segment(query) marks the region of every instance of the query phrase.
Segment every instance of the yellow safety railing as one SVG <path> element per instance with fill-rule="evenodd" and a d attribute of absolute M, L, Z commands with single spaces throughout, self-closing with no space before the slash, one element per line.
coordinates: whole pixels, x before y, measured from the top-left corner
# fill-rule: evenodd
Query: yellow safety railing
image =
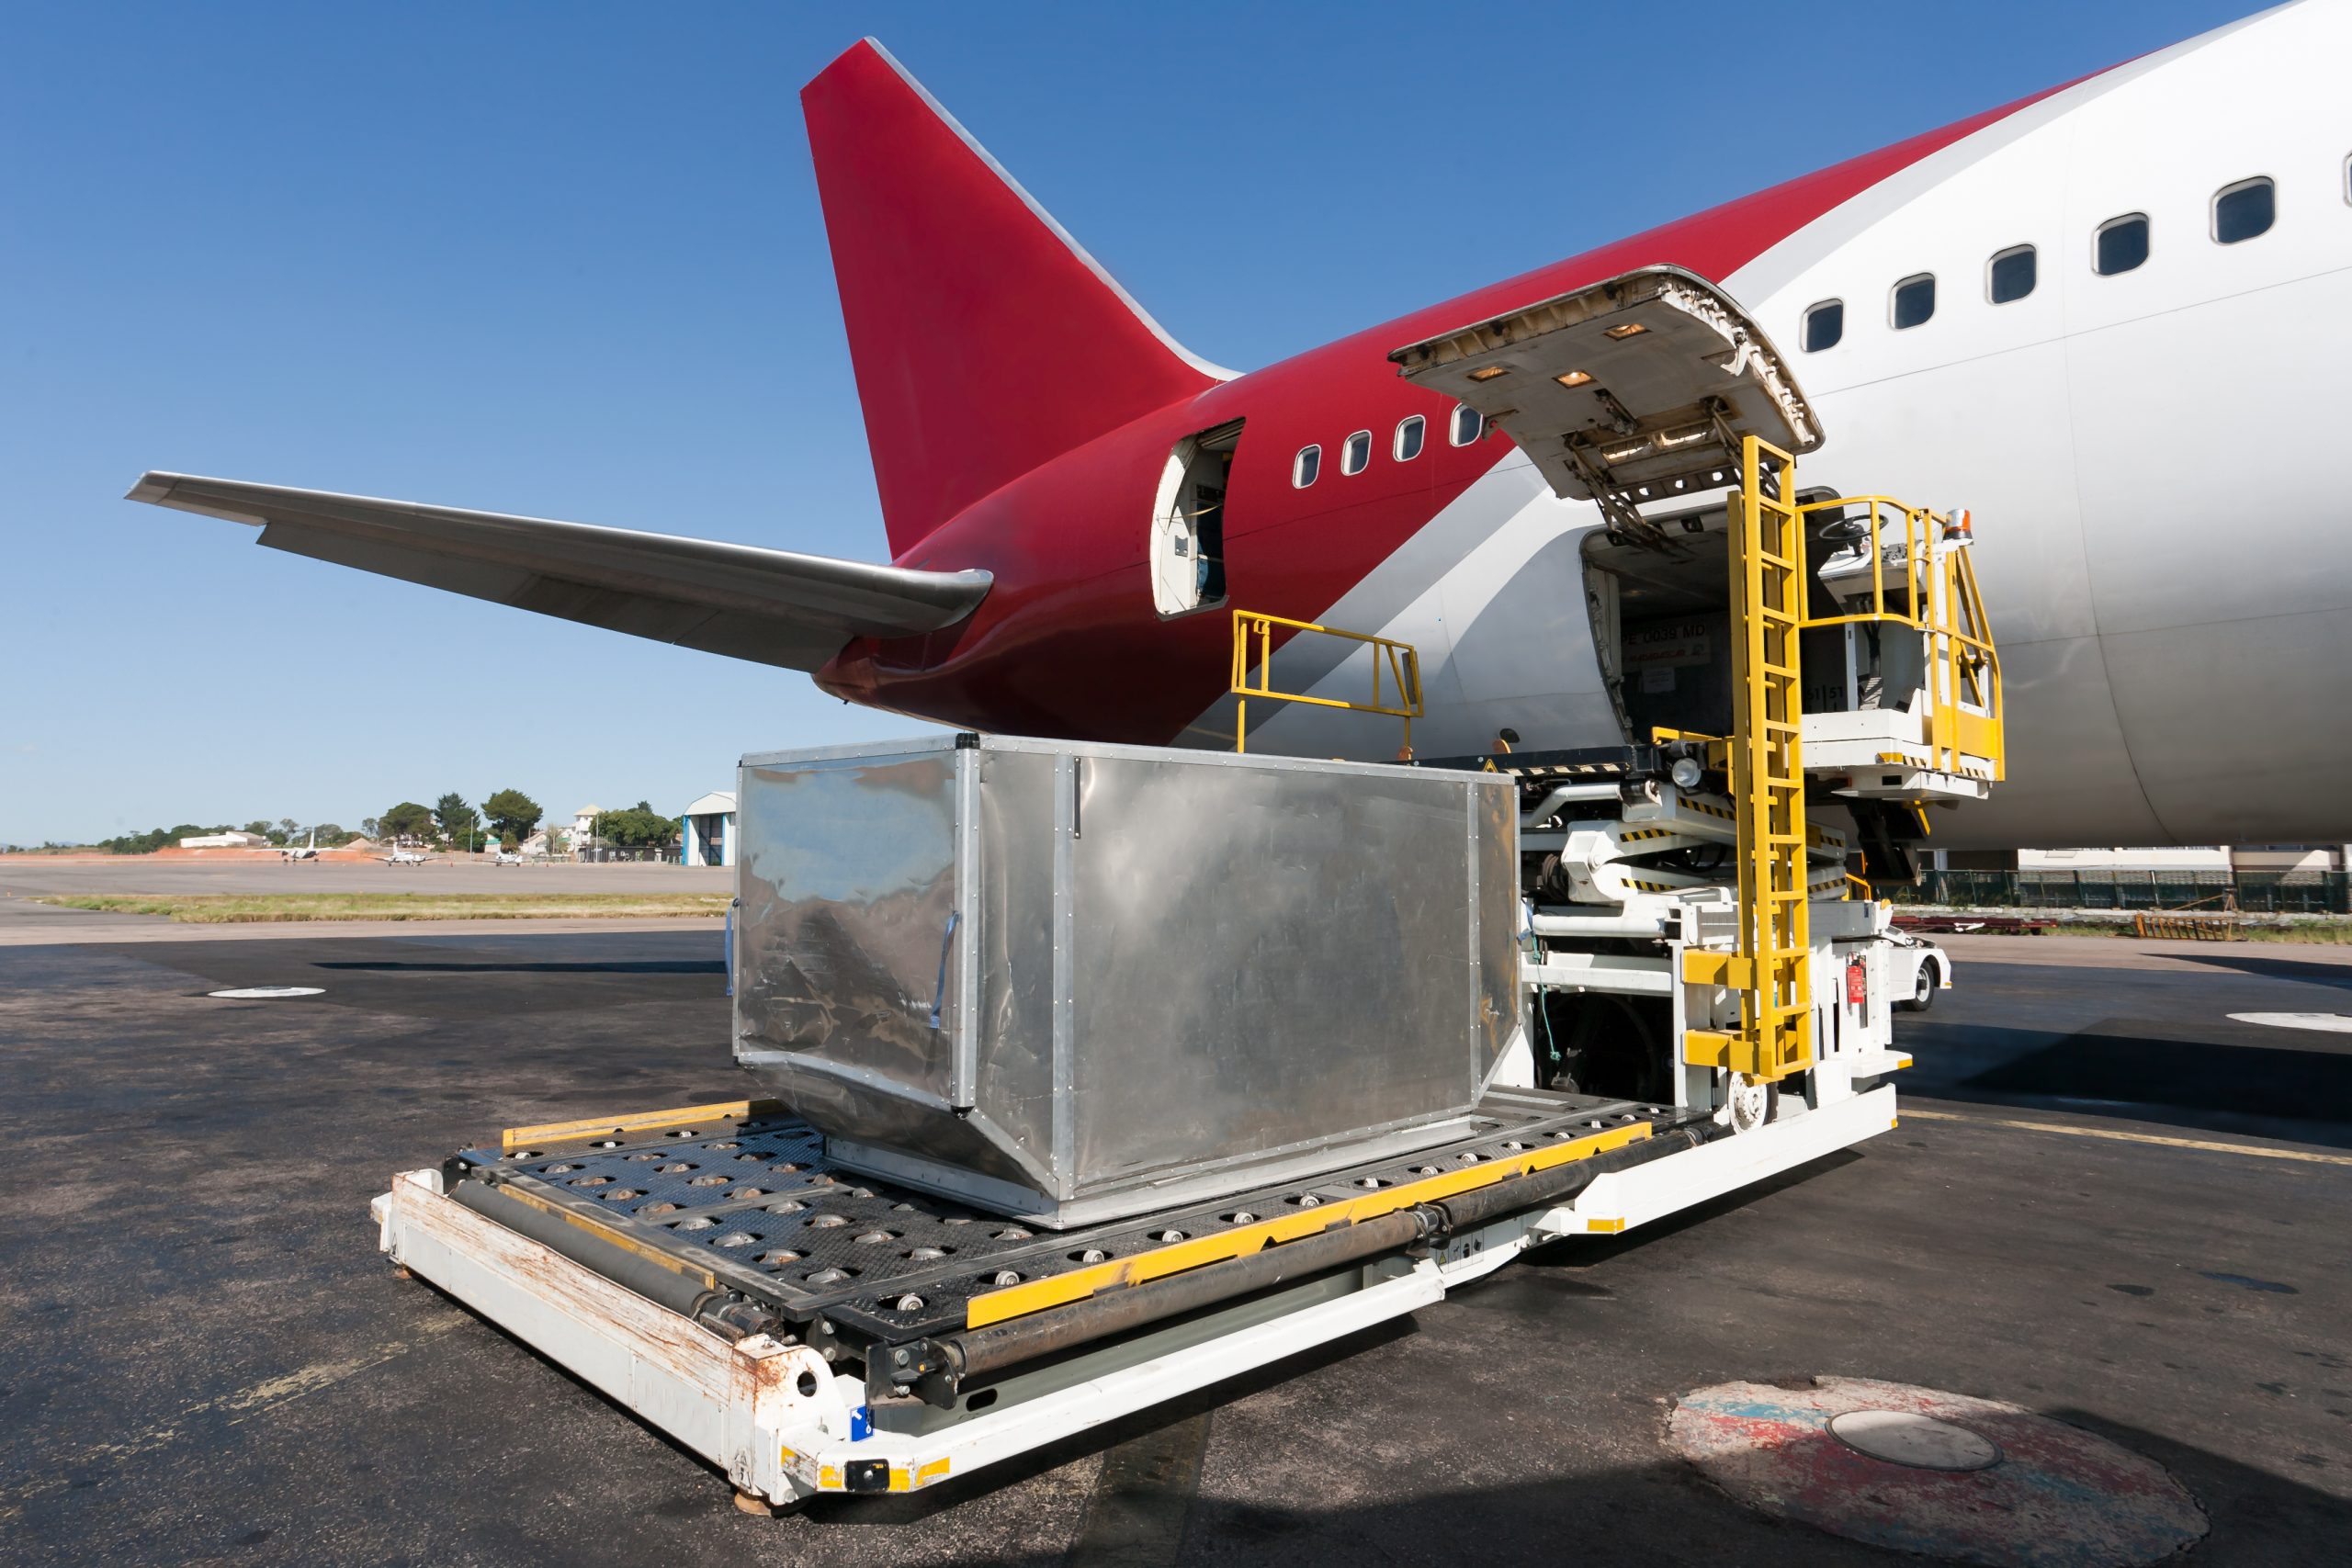
<path fill-rule="evenodd" d="M 1378 714 L 1404 720 L 1404 750 L 1409 754 L 1412 720 L 1424 713 L 1418 652 L 1409 643 L 1267 614 L 1234 610 L 1230 691 L 1238 698 L 1236 751 L 1246 751 L 1247 712 L 1250 697 Z M 1271 658 L 1275 630 L 1335 637 L 1369 646 L 1373 650 L 1373 691 L 1369 703 L 1274 690 L 1271 684 Z"/>
<path fill-rule="evenodd" d="M 1999 659 L 1986 618 L 1969 548 L 1937 548 L 1951 522 L 1945 515 L 1882 495 L 1823 499 L 1799 507 L 1804 515 L 1852 507 L 1867 508 L 1871 599 L 1868 612 L 1805 618 L 1806 629 L 1860 624 L 1901 626 L 1928 637 L 1927 676 L 1929 707 L 1922 726 L 1933 769 L 1957 774 L 1972 771 L 1962 763 L 1962 755 L 1984 759 L 1993 782 L 2005 777 L 2005 729 Z M 1890 598 L 1889 567 L 1881 539 L 1896 514 L 1903 520 L 1904 547 Z"/>

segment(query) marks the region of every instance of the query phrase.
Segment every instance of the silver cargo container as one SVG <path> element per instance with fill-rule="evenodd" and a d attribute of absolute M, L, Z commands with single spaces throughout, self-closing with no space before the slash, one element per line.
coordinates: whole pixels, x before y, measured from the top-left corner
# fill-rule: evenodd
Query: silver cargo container
<path fill-rule="evenodd" d="M 1517 1037 L 1517 799 L 1508 775 L 967 735 L 964 738 L 748 756 L 741 764 L 734 1048 L 737 1058 L 821 1130 L 842 1164 L 1050 1227 L 1083 1224 L 1312 1173 L 1453 1138 Z"/>

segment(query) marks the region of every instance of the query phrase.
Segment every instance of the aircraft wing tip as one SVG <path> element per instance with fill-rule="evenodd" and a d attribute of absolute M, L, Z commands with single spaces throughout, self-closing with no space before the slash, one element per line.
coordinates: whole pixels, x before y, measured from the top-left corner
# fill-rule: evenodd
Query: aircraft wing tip
<path fill-rule="evenodd" d="M 269 518 L 257 513 L 241 510 L 216 501 L 181 496 L 182 485 L 209 483 L 220 486 L 224 481 L 207 481 L 189 475 L 152 469 L 142 475 L 127 493 L 125 499 L 223 519 L 258 527 L 266 526 Z"/>

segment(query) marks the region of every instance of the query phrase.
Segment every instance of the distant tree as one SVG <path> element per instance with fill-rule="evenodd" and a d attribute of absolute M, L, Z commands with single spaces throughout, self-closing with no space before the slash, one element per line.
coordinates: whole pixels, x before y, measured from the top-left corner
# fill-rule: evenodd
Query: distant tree
<path fill-rule="evenodd" d="M 242 830 L 258 837 L 268 837 L 270 832 L 270 824 L 265 819 L 256 819 L 246 824 Z"/>
<path fill-rule="evenodd" d="M 518 790 L 508 788 L 492 794 L 482 804 L 482 812 L 490 828 L 510 850 L 517 848 L 537 828 L 544 814 L 540 805 Z"/>
<path fill-rule="evenodd" d="M 225 825 L 209 827 L 191 823 L 183 823 L 169 829 L 159 828 L 141 833 L 129 834 L 101 841 L 99 848 L 115 854 L 146 854 L 175 844 L 182 838 L 199 836 L 232 830 Z"/>
<path fill-rule="evenodd" d="M 315 826 L 316 841 L 321 848 L 339 847 L 350 841 L 354 834 L 339 825 L 332 823 L 322 823 Z"/>
<path fill-rule="evenodd" d="M 621 847 L 657 847 L 670 845 L 677 840 L 680 829 L 677 821 L 656 814 L 647 802 L 641 801 L 634 808 L 604 812 L 597 820 L 597 833 L 605 841 Z"/>
<path fill-rule="evenodd" d="M 445 840 L 452 844 L 466 842 L 478 828 L 480 819 L 476 810 L 459 795 L 453 792 L 439 797 L 433 813 Z"/>
<path fill-rule="evenodd" d="M 374 817 L 362 818 L 360 825 L 360 834 L 373 840 L 379 836 L 379 823 L 378 818 Z"/>
<path fill-rule="evenodd" d="M 394 840 L 412 840 L 421 841 L 431 840 L 435 830 L 435 818 L 433 812 L 422 805 L 412 801 L 403 801 L 388 809 L 376 819 L 382 838 Z"/>

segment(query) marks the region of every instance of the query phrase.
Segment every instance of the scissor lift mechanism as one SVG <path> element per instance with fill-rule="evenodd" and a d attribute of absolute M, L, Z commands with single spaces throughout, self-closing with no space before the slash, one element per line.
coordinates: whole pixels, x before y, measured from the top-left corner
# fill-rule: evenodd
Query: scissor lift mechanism
<path fill-rule="evenodd" d="M 1858 1143 L 1895 1124 L 1883 1008 L 1856 1023 L 1812 998 L 1808 965 L 1823 935 L 1862 944 L 1883 934 L 1883 909 L 1846 898 L 1845 839 L 1805 819 L 1810 789 L 1916 803 L 1977 793 L 2000 773 L 1998 675 L 1958 528 L 1906 507 L 1904 550 L 1880 550 L 1881 499 L 1869 502 L 1869 607 L 1844 617 L 1926 639 L 1927 701 L 1858 721 L 1811 760 L 1797 645 L 1804 626 L 1806 505 L 1795 504 L 1792 457 L 1820 436 L 1778 356 L 1728 299 L 1688 274 L 1656 268 L 1397 353 L 1403 373 L 1503 421 L 1563 492 L 1599 500 L 1614 533 L 1654 546 L 1639 508 L 1736 459 L 1733 619 L 1739 700 L 1730 737 L 1668 736 L 1604 752 L 1495 759 L 1521 779 L 1523 852 L 1555 855 L 1572 887 L 1564 902 L 1530 910 L 1522 978 L 1528 992 L 1611 990 L 1665 1000 L 1675 1017 L 1675 1091 L 1643 1100 L 1538 1087 L 1532 1058 L 1453 1142 L 1295 1183 L 1089 1228 L 1044 1233 L 833 1166 L 813 1129 L 759 1100 L 511 1131 L 500 1144 L 399 1176 L 373 1205 L 383 1251 L 722 1468 L 753 1511 L 820 1495 L 920 1490 L 1425 1306 L 1542 1242 L 1626 1230 Z M 1419 714 L 1419 670 L 1410 649 L 1370 639 L 1401 661 L 1384 713 Z M 1645 335 L 1731 379 L 1690 402 L 1690 372 L 1630 341 Z M 1713 847 L 1734 857 L 1734 875 L 1657 861 Z M 1239 644 L 1233 685 L 1279 697 Z"/>

